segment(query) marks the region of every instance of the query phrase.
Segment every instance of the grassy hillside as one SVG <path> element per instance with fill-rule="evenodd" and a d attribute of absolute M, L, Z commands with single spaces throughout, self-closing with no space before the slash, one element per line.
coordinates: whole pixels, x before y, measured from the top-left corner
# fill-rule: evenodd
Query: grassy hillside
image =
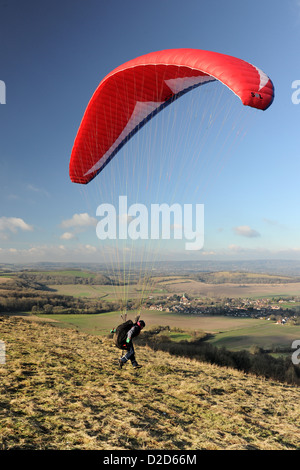
<path fill-rule="evenodd" d="M 200 449 L 300 449 L 300 410 L 299 405 L 300 389 L 244 374 L 235 370 L 217 367 L 192 360 L 173 357 L 166 353 L 153 351 L 145 347 L 137 346 L 137 359 L 145 366 L 135 373 L 129 364 L 122 370 L 118 369 L 116 361 L 119 354 L 108 338 L 100 338 L 73 330 L 59 329 L 52 323 L 1 316 L 0 321 L 0 339 L 6 343 L 6 364 L 0 367 L 0 449 L 159 449 L 191 450 Z"/>

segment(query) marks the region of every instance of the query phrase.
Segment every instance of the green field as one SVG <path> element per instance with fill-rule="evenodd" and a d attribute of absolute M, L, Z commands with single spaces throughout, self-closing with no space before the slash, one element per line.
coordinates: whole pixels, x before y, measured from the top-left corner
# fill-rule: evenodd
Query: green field
<path fill-rule="evenodd" d="M 156 311 L 143 310 L 141 316 L 145 321 L 148 327 L 160 325 L 180 328 L 186 330 L 200 330 L 212 333 L 218 333 L 224 331 L 233 331 L 242 327 L 256 325 L 261 324 L 260 320 L 217 316 L 207 317 L 186 316 Z M 121 322 L 120 312 L 108 312 L 110 313 L 94 314 L 59 315 L 54 314 L 48 315 L 40 314 L 39 318 L 48 318 L 56 321 L 66 326 L 69 325 L 78 328 L 87 333 L 92 333 L 101 335 L 106 334 L 117 324 Z M 128 312 L 128 318 L 134 319 L 136 312 Z"/>
<path fill-rule="evenodd" d="M 125 296 L 126 291 L 124 292 L 125 286 L 96 285 L 85 285 L 77 284 L 79 285 L 69 284 L 65 285 L 49 285 L 49 288 L 56 292 L 57 294 L 62 295 L 70 295 L 75 297 L 79 297 L 96 298 L 100 299 L 105 297 L 106 300 L 115 300 L 124 296 Z M 132 289 L 131 285 L 130 296 L 132 296 L 137 293 Z"/>
<path fill-rule="evenodd" d="M 168 292 L 164 287 L 157 287 L 151 290 L 149 286 L 135 285 L 120 286 L 104 285 L 95 285 L 67 284 L 65 285 L 49 285 L 49 288 L 61 295 L 70 295 L 76 297 L 99 298 L 97 299 L 104 298 L 108 301 L 114 301 L 126 299 L 139 299 L 151 295 L 161 295 Z"/>
<path fill-rule="evenodd" d="M 300 282 L 281 284 L 235 284 L 231 283 L 213 284 L 204 283 L 194 280 L 180 279 L 176 279 L 163 281 L 153 280 L 146 285 L 132 284 L 126 286 L 98 285 L 66 284 L 62 285 L 49 285 L 49 287 L 59 294 L 79 297 L 83 296 L 93 298 L 106 296 L 107 300 L 111 300 L 135 298 L 141 298 L 141 290 L 144 296 L 151 295 L 173 294 L 180 295 L 184 293 L 189 295 L 198 297 L 219 298 L 229 297 L 232 298 L 248 298 L 252 299 L 291 296 L 300 295 Z"/>
<path fill-rule="evenodd" d="M 27 274 L 31 275 L 39 275 L 58 276 L 72 276 L 84 278 L 93 278 L 97 275 L 96 274 L 91 272 L 78 270 L 57 270 L 53 271 L 28 271 Z"/>
<path fill-rule="evenodd" d="M 286 349 L 290 348 L 293 341 L 300 338 L 300 326 L 279 325 L 272 323 L 270 323 L 266 320 L 261 320 L 260 324 L 234 330 L 218 333 L 211 341 L 213 344 L 219 347 L 225 347 L 232 350 L 249 349 L 254 345 L 267 350 L 277 347 Z"/>
<path fill-rule="evenodd" d="M 244 318 L 208 316 L 199 317 L 193 316 L 184 316 L 161 312 L 144 310 L 141 315 L 148 327 L 160 325 L 172 328 L 179 328 L 184 332 L 170 338 L 174 340 L 180 340 L 189 339 L 191 331 L 203 331 L 214 335 L 209 341 L 213 344 L 219 347 L 225 347 L 232 350 L 249 349 L 253 346 L 257 346 L 265 349 L 269 349 L 275 346 L 282 348 L 289 349 L 293 341 L 300 338 L 300 326 L 278 325 L 266 320 Z M 89 334 L 102 336 L 108 334 L 111 329 L 121 322 L 120 312 L 110 312 L 105 314 L 52 315 L 47 317 L 58 322 L 61 327 L 72 327 Z M 134 319 L 135 311 L 127 317 Z M 46 315 L 39 315 L 42 319 Z"/>

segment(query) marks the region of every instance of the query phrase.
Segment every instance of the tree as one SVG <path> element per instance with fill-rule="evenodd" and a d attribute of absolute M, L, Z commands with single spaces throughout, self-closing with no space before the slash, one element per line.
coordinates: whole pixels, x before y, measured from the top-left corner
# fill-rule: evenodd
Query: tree
<path fill-rule="evenodd" d="M 49 304 L 45 304 L 43 308 L 45 314 L 52 314 L 53 312 L 53 306 Z"/>

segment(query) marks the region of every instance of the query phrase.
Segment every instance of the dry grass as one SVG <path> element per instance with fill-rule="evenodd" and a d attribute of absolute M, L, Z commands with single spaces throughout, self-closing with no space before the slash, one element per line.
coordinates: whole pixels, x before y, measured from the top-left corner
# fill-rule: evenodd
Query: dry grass
<path fill-rule="evenodd" d="M 137 358 L 145 367 L 134 373 L 129 363 L 122 371 L 118 369 L 116 360 L 119 353 L 107 338 L 102 339 L 75 331 L 58 329 L 54 324 L 38 323 L 20 318 L 0 317 L 0 339 L 6 343 L 7 363 L 0 367 L 0 449 L 139 449 L 179 449 L 184 450 L 207 449 L 300 449 L 300 409 L 299 405 L 300 389 L 243 374 L 237 371 L 218 367 L 186 359 L 179 359 L 164 353 L 137 346 Z"/>

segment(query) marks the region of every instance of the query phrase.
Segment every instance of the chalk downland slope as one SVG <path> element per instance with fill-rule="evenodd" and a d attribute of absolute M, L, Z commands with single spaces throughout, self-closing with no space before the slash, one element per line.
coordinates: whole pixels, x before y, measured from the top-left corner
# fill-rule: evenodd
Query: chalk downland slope
<path fill-rule="evenodd" d="M 176 450 L 217 449 L 256 449 L 269 450 L 300 449 L 300 388 L 282 384 L 193 360 L 177 358 L 162 352 L 154 352 L 146 347 L 137 346 L 137 359 L 144 367 L 135 373 L 129 363 L 122 370 L 118 370 L 117 359 L 120 353 L 108 338 L 101 339 L 69 329 L 60 329 L 52 323 L 29 321 L 23 318 L 0 316 L 0 338 L 6 344 L 6 364 L 0 366 L 0 449 L 72 449 L 115 450 L 172 449 Z"/>

